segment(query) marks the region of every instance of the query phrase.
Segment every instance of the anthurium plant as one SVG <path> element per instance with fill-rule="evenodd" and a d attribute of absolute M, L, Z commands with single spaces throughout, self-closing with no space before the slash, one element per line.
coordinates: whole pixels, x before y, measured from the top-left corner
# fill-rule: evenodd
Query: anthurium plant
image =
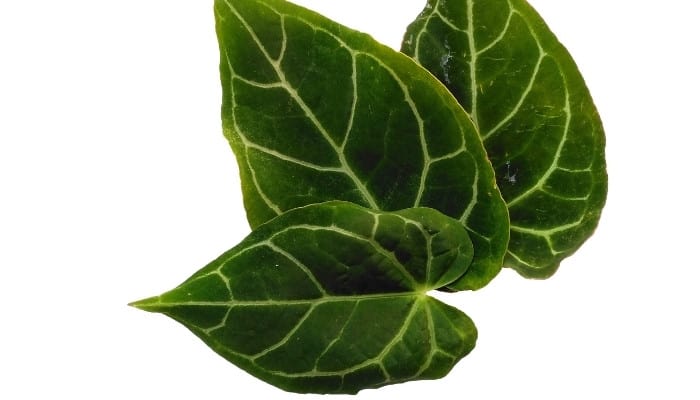
<path fill-rule="evenodd" d="M 237 159 L 245 207 L 252 233 L 170 292 L 130 304 L 141 309 L 164 314 L 183 324 L 218 354 L 253 375 L 284 390 L 303 393 L 348 393 L 413 380 L 440 378 L 475 347 L 477 332 L 472 320 L 461 311 L 429 296 L 431 289 L 452 292 L 481 289 L 506 266 L 529 278 L 547 278 L 594 233 L 606 198 L 605 140 L 601 120 L 573 59 L 536 12 L 525 0 L 429 0 L 421 14 L 408 26 L 400 53 L 314 12 L 282 0 L 215 0 L 215 19 L 219 43 L 223 131 Z"/>

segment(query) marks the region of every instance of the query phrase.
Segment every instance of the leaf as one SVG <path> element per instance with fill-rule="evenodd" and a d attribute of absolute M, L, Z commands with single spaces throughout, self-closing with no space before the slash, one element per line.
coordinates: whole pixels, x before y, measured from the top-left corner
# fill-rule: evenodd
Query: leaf
<path fill-rule="evenodd" d="M 475 260 L 467 275 L 451 284 L 451 290 L 474 289 L 484 286 L 500 271 L 508 241 L 507 210 L 496 186 L 494 173 L 479 137 L 468 116 L 443 85 L 408 57 L 379 44 L 367 35 L 351 30 L 310 11 L 286 2 L 274 0 L 216 0 L 215 6 L 221 57 L 221 74 L 223 90 L 222 116 L 224 131 L 238 159 L 245 205 L 249 222 L 255 227 L 292 208 L 335 199 L 349 201 L 375 209 L 390 211 L 420 206 L 434 208 L 465 223 L 475 245 Z"/>
<path fill-rule="evenodd" d="M 524 0 L 430 0 L 421 14 L 409 27 L 405 36 L 402 51 L 413 57 L 442 81 L 471 115 L 480 132 L 498 178 L 498 184 L 510 212 L 511 230 L 506 264 L 525 276 L 543 278 L 553 275 L 562 260 L 577 250 L 596 228 L 606 198 L 607 186 L 604 153 L 605 140 L 602 124 L 586 86 L 572 58 L 536 12 Z"/>
<path fill-rule="evenodd" d="M 374 211 L 346 202 L 327 202 L 292 210 L 260 226 L 242 242 L 199 271 L 177 288 L 162 295 L 131 304 L 144 310 L 163 313 L 182 323 L 222 356 L 255 376 L 288 391 L 324 393 L 355 393 L 360 390 L 416 379 L 434 379 L 446 375 L 456 362 L 470 352 L 475 345 L 476 329 L 470 319 L 460 311 L 426 295 L 427 291 L 444 286 L 463 274 L 473 255 L 471 242 L 462 224 L 431 209 L 415 208 L 391 213 Z"/>

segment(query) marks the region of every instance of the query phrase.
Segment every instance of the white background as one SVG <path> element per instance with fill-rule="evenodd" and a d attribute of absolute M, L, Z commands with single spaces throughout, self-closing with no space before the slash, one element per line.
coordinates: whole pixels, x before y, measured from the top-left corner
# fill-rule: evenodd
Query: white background
<path fill-rule="evenodd" d="M 286 399 L 299 398 L 252 378 L 212 352 L 188 331 L 168 318 L 127 307 L 128 302 L 168 290 L 248 234 L 234 159 L 220 130 L 218 60 L 211 1 L 146 0 L 98 1 L 0 1 L 0 399 Z M 699 399 L 700 362 L 700 273 L 697 205 L 700 71 L 696 1 L 686 0 L 531 0 L 572 53 L 588 83 L 606 126 L 610 187 L 607 205 L 596 235 L 548 281 L 527 281 L 507 269 L 484 290 L 441 297 L 473 317 L 481 333 L 477 348 L 444 379 L 406 384 L 360 393 L 362 399 L 397 398 L 401 395 L 446 396 L 474 399 L 612 399 L 620 398 Z M 422 8 L 423 0 L 382 0 L 362 1 L 298 0 L 397 49 L 404 28 Z"/>

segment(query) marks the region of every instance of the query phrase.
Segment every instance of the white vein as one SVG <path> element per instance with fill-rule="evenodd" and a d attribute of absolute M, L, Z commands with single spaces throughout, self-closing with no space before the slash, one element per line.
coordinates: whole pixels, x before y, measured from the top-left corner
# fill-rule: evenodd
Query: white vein
<path fill-rule="evenodd" d="M 551 197 L 567 201 L 586 201 L 590 199 L 591 194 L 590 192 L 587 194 L 583 196 L 565 196 L 560 194 L 554 193 L 544 187 L 539 190 L 544 193 Z"/>
<path fill-rule="evenodd" d="M 351 79 L 353 91 L 353 98 L 351 106 L 350 115 L 349 119 L 340 149 L 341 152 L 344 152 L 350 137 L 351 132 L 354 125 L 358 97 L 357 70 L 357 57 L 355 53 L 351 51 L 352 59 L 352 70 Z"/>
<path fill-rule="evenodd" d="M 210 335 L 215 331 L 224 328 L 231 312 L 233 309 L 233 307 L 229 307 L 226 312 L 220 323 L 212 327 L 204 329 L 200 328 L 202 331 L 208 335 Z"/>
<path fill-rule="evenodd" d="M 232 300 L 234 299 L 233 294 L 233 292 L 230 280 L 221 270 L 222 269 L 218 268 L 212 272 L 219 277 L 224 283 L 226 286 L 230 296 L 231 301 Z"/>
<path fill-rule="evenodd" d="M 516 13 L 509 1 L 509 8 L 510 6 L 509 14 L 503 28 L 499 33 L 494 39 L 493 41 L 488 44 L 477 51 L 477 56 L 481 55 L 495 46 L 502 41 L 503 41 L 510 27 L 512 20 L 514 14 Z"/>
<path fill-rule="evenodd" d="M 387 343 L 383 350 L 377 357 L 379 364 L 382 368 L 386 377 L 389 375 L 385 368 L 384 369 L 383 361 L 391 349 L 402 340 L 414 318 L 415 318 L 420 305 L 424 305 L 425 301 L 421 299 L 417 299 L 413 304 L 411 309 L 399 331 L 397 333 L 392 340 Z M 369 359 L 365 364 L 371 364 Z M 362 367 L 361 363 L 358 367 Z"/>
<path fill-rule="evenodd" d="M 421 230 L 422 233 L 426 242 L 426 247 L 428 250 L 427 252 L 429 256 L 426 262 L 425 282 L 437 282 L 438 279 L 433 280 L 431 274 L 432 276 L 432 270 L 434 258 L 433 253 L 434 255 L 433 248 L 433 240 L 435 236 L 430 234 L 425 230 Z"/>
<path fill-rule="evenodd" d="M 227 60 L 232 78 L 240 81 L 251 86 L 258 88 L 266 89 L 275 88 L 280 88 L 284 89 L 284 85 L 279 82 L 275 82 L 267 83 L 255 81 L 244 77 L 236 73 L 231 67 L 231 63 L 228 52 L 225 48 L 224 53 L 227 59 Z"/>
<path fill-rule="evenodd" d="M 479 172 L 478 168 L 475 167 L 474 177 L 472 185 L 472 197 L 470 201 L 462 215 L 459 220 L 466 226 L 468 226 L 467 221 L 469 216 L 470 216 L 478 201 L 478 192 Z"/>
<path fill-rule="evenodd" d="M 414 206 L 419 206 L 426 186 L 426 182 L 430 167 L 431 159 L 425 134 L 425 123 L 415 103 L 407 86 L 391 67 L 387 65 L 381 60 L 372 54 L 366 53 L 361 53 L 368 57 L 381 66 L 386 72 L 390 74 L 403 93 L 405 101 L 415 118 L 418 126 L 418 133 L 420 141 L 424 164 L 421 173 L 420 183 L 414 204 Z"/>
<path fill-rule="evenodd" d="M 524 227 L 517 225 L 511 225 L 512 230 L 518 232 L 531 234 L 532 235 L 550 238 L 554 235 L 561 232 L 566 231 L 570 229 L 578 227 L 585 218 L 585 214 L 573 222 L 556 226 L 551 228 L 538 228 Z"/>
<path fill-rule="evenodd" d="M 517 204 L 527 198 L 533 193 L 538 190 L 541 190 L 546 182 L 557 169 L 559 160 L 565 144 L 568 138 L 572 116 L 568 88 L 564 85 L 565 101 L 565 105 L 563 110 L 566 116 L 562 136 L 549 167 L 535 184 L 514 198 L 507 202 L 507 206 L 511 207 Z"/>
<path fill-rule="evenodd" d="M 523 265 L 533 268 L 537 269 L 540 268 L 535 263 L 529 262 L 528 262 L 523 259 L 517 254 L 511 250 L 509 248 L 506 253 L 517 262 Z"/>
<path fill-rule="evenodd" d="M 532 90 L 537 79 L 543 61 L 547 54 L 543 49 L 537 40 L 539 55 L 530 78 L 518 101 L 508 114 L 492 128 L 487 132 L 482 135 L 482 140 L 486 141 L 494 134 L 500 131 L 501 128 L 513 119 L 513 117 L 519 113 L 527 97 Z"/>
<path fill-rule="evenodd" d="M 403 297 L 417 297 L 422 294 L 415 292 L 399 292 L 395 293 L 381 293 L 335 296 L 326 296 L 303 299 L 295 299 L 276 300 L 272 299 L 258 300 L 216 300 L 198 301 L 194 300 L 182 301 L 170 301 L 161 304 L 174 307 L 187 306 L 223 306 L 235 308 L 260 307 L 276 307 L 299 306 L 309 306 L 336 303 L 384 299 L 395 299 Z"/>
<path fill-rule="evenodd" d="M 452 29 L 458 31 L 465 33 L 469 32 L 465 29 L 459 27 L 453 22 L 443 14 L 440 12 L 439 7 L 436 6 L 431 9 L 431 13 L 429 14 L 428 18 L 431 16 L 435 16 L 437 17 L 444 23 Z"/>
<path fill-rule="evenodd" d="M 277 68 L 281 68 L 281 63 L 286 53 L 288 39 L 286 29 L 286 20 L 283 15 L 277 14 L 280 16 L 280 20 L 282 37 L 282 42 L 279 57 L 275 60 Z M 273 12 L 277 13 L 276 11 L 270 8 Z M 252 30 L 251 31 L 252 34 Z"/>
<path fill-rule="evenodd" d="M 247 252 L 260 248 L 266 248 L 281 255 L 286 258 L 302 271 L 308 277 L 310 281 L 318 290 L 322 297 L 329 295 L 323 286 L 317 279 L 315 275 L 301 262 L 291 254 L 277 245 L 273 242 L 274 238 L 288 230 L 282 230 L 272 235 L 267 239 L 255 243 L 239 249 L 224 259 L 219 261 L 219 267 L 208 274 L 202 275 L 205 276 L 215 274 L 222 277 L 225 281 L 231 297 L 232 301 L 236 301 L 233 291 L 230 285 L 230 281 L 222 271 L 226 265 L 236 258 Z M 255 304 L 260 304 L 256 302 Z"/>
<path fill-rule="evenodd" d="M 282 255 L 291 261 L 301 270 L 306 274 L 311 281 L 317 288 L 322 295 L 327 296 L 328 294 L 323 286 L 317 279 L 315 275 L 309 270 L 307 266 L 300 261 L 290 253 L 277 245 L 272 241 L 276 235 L 269 239 L 265 244 L 271 249 L 276 252 Z M 280 234 L 285 232 L 281 231 Z"/>
<path fill-rule="evenodd" d="M 477 78 L 477 61 L 478 55 L 475 40 L 473 6 L 473 1 L 469 0 L 467 6 L 467 18 L 468 24 L 466 33 L 468 42 L 470 60 L 469 61 L 469 75 L 471 91 L 471 107 L 470 114 L 475 125 L 480 127 L 478 115 L 478 98 L 479 90 Z"/>
<path fill-rule="evenodd" d="M 373 218 L 373 224 L 371 232 L 371 236 L 372 238 L 376 238 L 377 233 L 379 225 L 379 214 L 374 213 L 372 214 Z"/>
<path fill-rule="evenodd" d="M 430 365 L 435 355 L 438 348 L 437 340 L 435 332 L 435 325 L 430 305 L 426 301 L 425 307 L 427 322 L 428 327 L 433 327 L 433 329 L 428 329 L 429 333 L 429 338 L 430 352 L 427 356 L 425 361 L 418 370 L 413 377 L 409 378 L 409 380 L 415 379 L 423 374 L 427 369 Z"/>
<path fill-rule="evenodd" d="M 305 313 L 297 322 L 293 328 L 279 341 L 256 354 L 250 356 L 251 360 L 255 361 L 260 358 L 280 348 L 289 342 L 293 335 L 297 333 L 298 331 L 304 324 L 319 304 L 320 303 L 316 302 L 310 307 L 308 309 Z"/>
<path fill-rule="evenodd" d="M 313 371 L 318 371 L 318 364 L 342 337 L 346 329 L 356 312 L 361 301 L 357 301 L 353 303 L 353 307 L 349 313 L 342 327 L 339 331 L 334 339 L 330 341 L 324 350 L 320 354 L 317 358 L 314 367 Z"/>
<path fill-rule="evenodd" d="M 552 241 L 553 236 L 559 233 L 580 227 L 580 225 L 586 218 L 585 214 L 578 218 L 575 222 L 560 225 L 550 228 L 539 228 L 525 227 L 514 224 L 511 224 L 511 231 L 517 232 L 544 238 L 548 245 L 551 254 L 555 256 L 566 251 L 558 251 L 554 249 L 554 245 Z"/>
<path fill-rule="evenodd" d="M 586 172 L 590 173 L 591 172 L 593 167 L 591 163 L 590 165 L 585 168 L 570 168 L 559 166 L 558 165 L 558 170 L 560 170 L 566 172 L 575 173 Z"/>
<path fill-rule="evenodd" d="M 245 136 L 241 135 L 243 142 L 249 149 L 253 149 L 289 163 L 296 164 L 306 168 L 322 172 L 344 173 L 346 171 L 341 167 L 324 166 L 284 154 L 276 150 L 265 147 L 248 140 Z"/>

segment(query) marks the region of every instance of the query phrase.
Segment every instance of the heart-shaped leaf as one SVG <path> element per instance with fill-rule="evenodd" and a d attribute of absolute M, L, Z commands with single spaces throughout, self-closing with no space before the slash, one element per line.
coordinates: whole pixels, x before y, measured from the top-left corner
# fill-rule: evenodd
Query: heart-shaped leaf
<path fill-rule="evenodd" d="M 402 50 L 428 69 L 446 85 L 471 115 L 479 130 L 496 172 L 498 184 L 509 209 L 511 222 L 511 235 L 506 263 L 527 277 L 547 277 L 554 273 L 563 259 L 573 253 L 593 232 L 598 222 L 605 200 L 607 188 L 604 153 L 605 140 L 602 125 L 585 83 L 568 51 L 560 44 L 541 18 L 524 0 L 429 0 L 424 12 L 408 27 Z"/>
<path fill-rule="evenodd" d="M 221 55 L 221 74 L 223 90 L 222 116 L 224 131 L 238 159 L 245 204 L 249 221 L 255 227 L 295 207 L 336 199 L 349 201 L 375 209 L 394 210 L 420 206 L 431 207 L 459 220 L 467 227 L 475 246 L 474 260 L 466 275 L 450 285 L 450 289 L 476 289 L 488 283 L 500 270 L 508 241 L 507 209 L 496 186 L 494 173 L 473 123 L 448 90 L 426 71 L 404 55 L 379 44 L 368 36 L 342 26 L 306 9 L 278 0 L 215 0 L 215 8 Z"/>
<path fill-rule="evenodd" d="M 471 242 L 461 223 L 432 209 L 415 208 L 392 213 L 374 211 L 346 202 L 327 202 L 292 210 L 260 226 L 242 242 L 199 271 L 177 288 L 162 295 L 131 304 L 144 310 L 163 313 L 182 323 L 222 356 L 252 374 L 283 389 L 296 392 L 347 393 L 410 380 L 439 378 L 448 373 L 455 363 L 471 351 L 475 344 L 476 330 L 471 320 L 460 311 L 426 295 L 426 291 L 446 285 L 463 274 L 473 255 Z"/>

